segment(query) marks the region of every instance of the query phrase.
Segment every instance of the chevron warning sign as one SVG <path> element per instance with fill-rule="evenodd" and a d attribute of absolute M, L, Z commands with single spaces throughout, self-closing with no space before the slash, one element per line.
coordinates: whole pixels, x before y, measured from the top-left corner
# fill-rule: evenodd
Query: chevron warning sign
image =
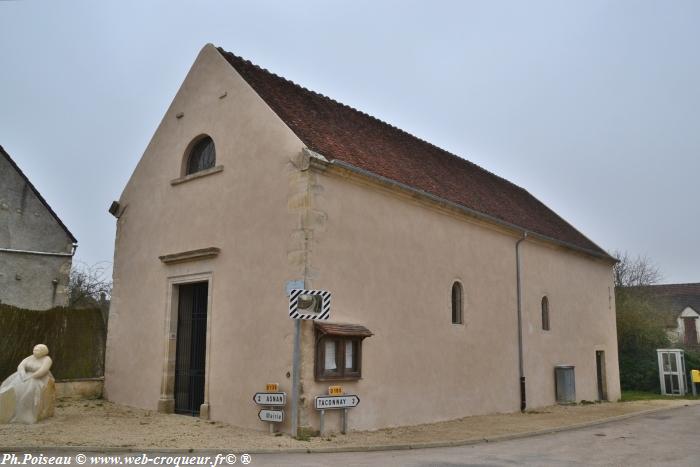
<path fill-rule="evenodd" d="M 290 291 L 289 308 L 289 316 L 293 319 L 320 320 L 328 320 L 330 316 L 330 305 L 331 293 L 324 290 L 313 290 L 293 289 Z"/>

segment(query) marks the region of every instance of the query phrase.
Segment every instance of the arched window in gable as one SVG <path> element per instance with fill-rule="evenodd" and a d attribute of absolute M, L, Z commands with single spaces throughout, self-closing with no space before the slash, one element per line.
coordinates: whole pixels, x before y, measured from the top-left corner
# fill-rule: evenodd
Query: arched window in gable
<path fill-rule="evenodd" d="M 187 156 L 185 176 L 215 167 L 216 161 L 215 146 L 213 140 L 208 136 L 204 136 L 199 139 L 191 148 Z"/>

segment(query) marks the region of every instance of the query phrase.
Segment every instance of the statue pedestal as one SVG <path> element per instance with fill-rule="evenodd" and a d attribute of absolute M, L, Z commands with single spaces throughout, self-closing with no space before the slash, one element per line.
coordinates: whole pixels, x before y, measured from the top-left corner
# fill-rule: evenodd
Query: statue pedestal
<path fill-rule="evenodd" d="M 0 393 L 0 424 L 9 423 L 10 420 L 14 415 L 16 404 L 16 399 L 14 390 L 13 390 Z"/>
<path fill-rule="evenodd" d="M 39 407 L 39 411 L 37 421 L 45 419 L 53 416 L 55 409 L 55 394 L 56 396 L 55 382 L 53 378 L 50 378 L 48 383 L 46 387 L 41 394 L 41 398 Z"/>

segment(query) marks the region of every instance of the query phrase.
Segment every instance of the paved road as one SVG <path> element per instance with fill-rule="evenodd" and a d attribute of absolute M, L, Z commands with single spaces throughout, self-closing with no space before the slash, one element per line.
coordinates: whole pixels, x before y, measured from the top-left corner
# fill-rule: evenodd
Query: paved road
<path fill-rule="evenodd" d="M 588 428 L 515 440 L 460 447 L 362 453 L 313 454 L 283 454 L 253 455 L 251 465 L 260 466 L 405 466 L 409 467 L 438 466 L 450 467 L 459 466 L 510 466 L 514 465 L 539 466 L 700 466 L 700 404 Z"/>
<path fill-rule="evenodd" d="M 700 404 L 587 428 L 514 440 L 448 448 L 356 453 L 310 454 L 252 454 L 249 466 L 326 466 L 343 467 L 376 466 L 401 466 L 414 467 L 437 466 L 450 467 L 463 466 L 484 467 L 524 465 L 529 466 L 681 466 L 700 467 Z M 80 448 L 74 451 L 37 450 L 33 456 L 71 456 L 66 464 L 84 467 L 92 465 L 90 457 L 99 453 L 88 453 L 82 462 L 76 462 Z M 22 465 L 22 458 L 28 453 L 17 453 L 17 462 L 4 458 L 12 454 L 0 454 L 0 465 Z M 151 458 L 160 455 L 172 458 L 189 454 L 168 452 L 159 453 L 149 452 Z M 190 454 L 190 456 L 215 455 L 211 452 Z M 234 465 L 242 465 L 240 453 Z M 118 453 L 101 453 L 107 456 L 118 456 Z M 219 462 L 219 467 L 229 467 L 223 462 Z M 170 463 L 160 460 L 158 466 Z M 135 458 L 144 454 L 130 453 Z"/>

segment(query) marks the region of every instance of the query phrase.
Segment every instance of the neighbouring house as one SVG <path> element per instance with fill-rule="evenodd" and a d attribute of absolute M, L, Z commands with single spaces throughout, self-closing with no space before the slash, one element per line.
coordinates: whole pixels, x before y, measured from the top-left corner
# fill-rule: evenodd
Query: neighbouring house
<path fill-rule="evenodd" d="M 67 289 L 72 260 L 77 244 L 77 240 L 5 150 L 0 145 L 0 303 L 26 309 L 42 310 L 67 305 L 68 301 Z"/>
<path fill-rule="evenodd" d="M 686 283 L 684 284 L 666 284 L 631 287 L 626 288 L 627 290 L 640 295 L 650 300 L 655 311 L 662 317 L 666 327 L 668 335 L 672 343 L 690 346 L 697 346 L 700 341 L 700 327 L 697 322 L 700 315 L 700 283 Z"/>
<path fill-rule="evenodd" d="M 525 190 L 469 162 L 371 116 L 303 87 L 209 44 L 202 49 L 111 213 L 117 218 L 113 287 L 106 359 L 106 398 L 118 403 L 221 420 L 241 426 L 265 429 L 251 397 L 272 382 L 291 395 L 294 322 L 288 315 L 287 281 L 300 281 L 306 289 L 326 290 L 332 294 L 329 321 L 302 321 L 300 426 L 318 428 L 320 422 L 313 396 L 327 394 L 329 385 L 341 385 L 346 393 L 359 395 L 361 403 L 350 411 L 350 429 L 373 429 L 545 406 L 556 403 L 555 366 L 573 366 L 574 400 L 617 400 L 620 395 L 612 267 L 613 258 Z M 338 412 L 326 411 L 326 429 L 337 430 Z M 289 402 L 284 427 L 289 428 Z"/>

